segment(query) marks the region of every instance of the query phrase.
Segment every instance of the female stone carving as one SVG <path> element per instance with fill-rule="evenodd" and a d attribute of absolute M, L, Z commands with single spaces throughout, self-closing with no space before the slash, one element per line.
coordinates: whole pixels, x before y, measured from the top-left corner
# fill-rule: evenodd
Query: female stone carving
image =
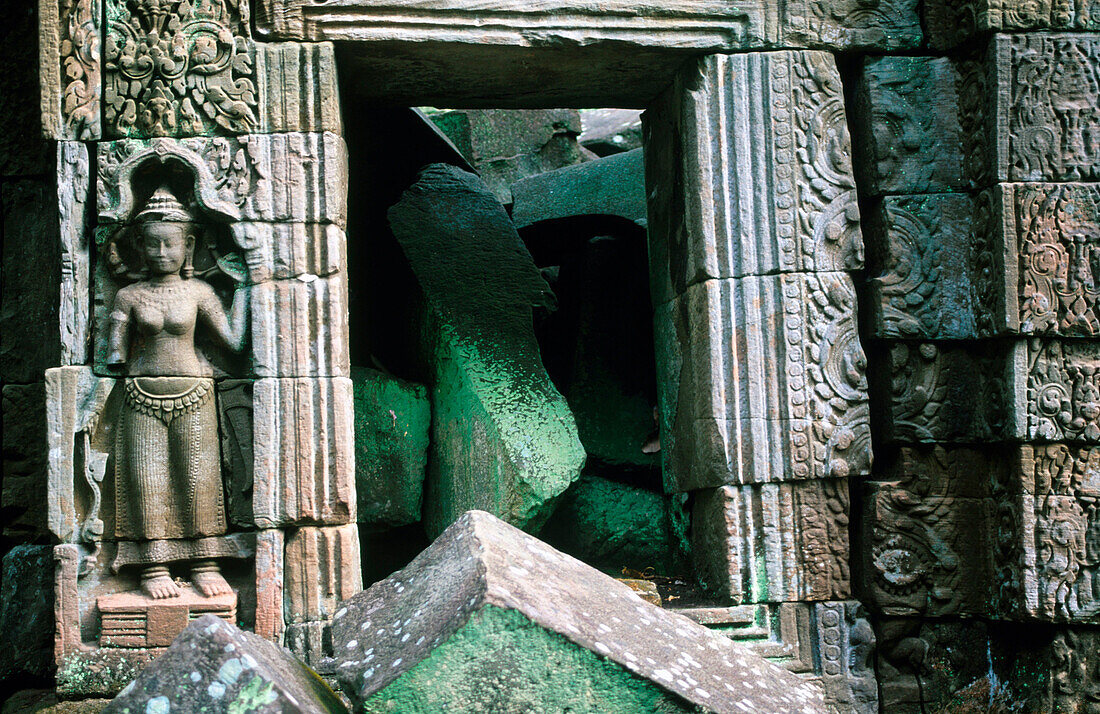
<path fill-rule="evenodd" d="M 141 588 L 152 599 L 181 595 L 165 563 L 189 560 L 192 583 L 203 595 L 212 596 L 232 592 L 211 556 L 219 551 L 212 543 L 226 531 L 212 370 L 195 350 L 195 331 L 200 324 L 209 329 L 232 351 L 243 350 L 247 322 L 247 290 L 237 290 L 229 318 L 210 284 L 191 276 L 195 241 L 192 217 L 166 187 L 157 190 L 137 217 L 140 234 L 137 247 L 147 269 L 147 278 L 118 290 L 111 311 L 108 363 L 126 366 L 124 398 L 115 434 L 116 534 L 119 541 L 135 541 L 138 564 L 142 565 Z"/>

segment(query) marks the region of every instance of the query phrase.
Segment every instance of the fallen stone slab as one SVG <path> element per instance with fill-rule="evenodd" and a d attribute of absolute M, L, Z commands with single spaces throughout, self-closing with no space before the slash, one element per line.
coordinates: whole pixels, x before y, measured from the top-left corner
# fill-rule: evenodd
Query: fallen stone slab
<path fill-rule="evenodd" d="M 360 712 L 561 712 L 727 712 L 768 714 L 827 711 L 820 690 L 715 632 L 642 600 L 632 589 L 484 512 L 472 511 L 464 514 L 406 568 L 345 602 L 334 618 L 332 630 L 338 681 Z"/>
<path fill-rule="evenodd" d="M 578 476 L 586 458 L 572 412 L 544 369 L 532 322 L 533 306 L 550 302 L 549 289 L 499 201 L 477 176 L 445 164 L 430 164 L 388 212 L 389 223 L 423 294 L 425 318 L 419 327 L 421 358 L 430 366 L 431 408 L 431 440 L 424 500 L 424 523 L 427 534 L 436 536 L 467 509 L 487 510 L 516 525 L 536 532 L 550 514 L 555 501 Z"/>
<path fill-rule="evenodd" d="M 206 615 L 196 620 L 181 633 L 163 655 L 148 665 L 104 710 L 105 714 L 167 714 L 171 712 L 205 712 L 212 714 L 224 712 L 326 714 L 347 713 L 346 707 L 316 674 L 294 659 L 289 653 L 257 635 L 240 630 L 212 615 Z"/>

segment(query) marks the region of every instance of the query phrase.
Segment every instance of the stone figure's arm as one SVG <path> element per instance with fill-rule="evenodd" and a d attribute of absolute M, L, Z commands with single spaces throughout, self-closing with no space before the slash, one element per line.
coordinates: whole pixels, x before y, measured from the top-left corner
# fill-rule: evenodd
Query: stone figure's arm
<path fill-rule="evenodd" d="M 201 283 L 202 294 L 199 301 L 199 314 L 214 331 L 222 342 L 230 349 L 236 352 L 242 351 L 246 344 L 250 295 L 249 286 L 237 286 L 228 317 L 220 300 L 208 284 Z"/>
<path fill-rule="evenodd" d="M 107 363 L 111 365 L 125 364 L 129 356 L 129 324 L 133 307 L 132 300 L 129 290 L 123 288 L 116 294 L 109 320 L 108 349 Z"/>

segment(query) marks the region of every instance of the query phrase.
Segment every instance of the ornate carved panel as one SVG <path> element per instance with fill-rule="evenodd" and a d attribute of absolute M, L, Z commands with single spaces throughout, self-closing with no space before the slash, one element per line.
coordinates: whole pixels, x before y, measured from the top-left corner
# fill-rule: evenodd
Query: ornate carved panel
<path fill-rule="evenodd" d="M 1036 338 L 1017 344 L 1014 349 L 1011 365 L 1014 395 L 1013 414 L 1015 421 L 1015 437 L 1025 441 L 1074 441 L 1091 444 L 1100 443 L 1100 371 L 1097 367 L 1100 343 L 1049 339 L 1041 340 Z"/>
<path fill-rule="evenodd" d="M 843 273 L 819 273 L 708 281 L 691 287 L 685 295 L 658 309 L 656 317 L 659 381 L 664 385 L 660 396 L 666 487 L 677 491 L 726 484 L 853 476 L 868 473 L 871 459 L 864 355 L 856 332 L 855 297 L 850 278 Z"/>
<path fill-rule="evenodd" d="M 653 296 L 655 303 L 667 301 L 701 280 L 798 271 L 830 271 L 862 268 L 863 249 L 840 77 L 831 55 L 818 52 L 778 52 L 709 57 L 686 69 L 656 105 L 645 126 Z"/>
<path fill-rule="evenodd" d="M 101 136 L 101 59 L 100 55 L 102 0 L 39 0 L 39 68 L 43 133 L 49 138 L 59 140 L 98 140 Z"/>
<path fill-rule="evenodd" d="M 1094 0 L 1031 0 L 1025 3 L 1014 0 L 931 0 L 925 3 L 926 26 L 931 45 L 938 49 L 946 49 L 964 42 L 979 33 L 1030 30 L 1100 30 L 1100 10 Z"/>
<path fill-rule="evenodd" d="M 739 603 L 747 603 L 843 599 L 850 593 L 848 535 L 848 483 L 843 479 L 705 489 L 697 492 L 693 516 L 693 557 L 701 582 L 720 597 Z"/>
<path fill-rule="evenodd" d="M 989 49 L 997 79 L 997 175 L 1000 181 L 1063 181 L 1100 179 L 1100 35 L 1091 34 L 996 35 Z"/>

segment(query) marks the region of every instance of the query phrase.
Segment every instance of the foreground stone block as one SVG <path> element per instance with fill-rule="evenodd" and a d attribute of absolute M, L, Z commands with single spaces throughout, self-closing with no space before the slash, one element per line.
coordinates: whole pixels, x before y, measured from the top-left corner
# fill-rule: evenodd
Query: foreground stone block
<path fill-rule="evenodd" d="M 662 449 L 666 490 L 685 491 L 723 485 L 853 476 L 869 473 L 871 456 L 864 355 L 857 336 L 855 292 L 849 277 L 842 273 L 816 273 L 714 280 L 691 286 L 683 296 L 657 308 L 655 318 Z"/>
<path fill-rule="evenodd" d="M 157 711 L 262 712 L 288 712 L 306 714 L 347 712 L 346 708 L 335 694 L 312 672 L 275 645 L 257 636 L 240 630 L 208 614 L 196 620 L 177 638 L 164 654 L 144 669 L 130 685 L 112 701 L 107 710 L 119 714 L 144 714 Z"/>
<path fill-rule="evenodd" d="M 354 443 L 352 382 L 346 378 L 310 379 L 270 379 L 256 380 L 253 391 L 253 446 L 254 450 L 253 507 L 255 523 L 261 529 L 303 524 L 343 524 L 355 521 Z"/>
<path fill-rule="evenodd" d="M 423 523 L 430 534 L 438 534 L 463 512 L 475 507 L 486 509 L 523 528 L 538 529 L 548 516 L 555 500 L 578 476 L 585 457 L 571 412 L 543 368 L 532 326 L 532 305 L 544 303 L 548 289 L 503 209 L 488 188 L 473 175 L 440 163 L 423 168 L 417 181 L 388 212 L 389 222 L 422 289 L 428 315 L 422 331 L 422 350 L 432 370 L 432 439 Z"/>
<path fill-rule="evenodd" d="M 104 141 L 97 148 L 99 222 L 125 222 L 134 216 L 135 199 L 131 182 L 134 171 L 147 163 L 160 164 L 169 161 L 185 165 L 194 176 L 196 200 L 203 210 L 223 219 L 257 221 L 333 223 L 343 227 L 346 216 L 347 162 L 344 142 L 337 134 L 325 133 L 285 133 L 234 137 Z"/>
<path fill-rule="evenodd" d="M 649 206 L 652 295 L 655 304 L 666 302 L 703 280 L 799 271 L 836 271 L 862 268 L 863 246 L 840 78 L 833 57 L 823 52 L 787 52 L 710 56 L 685 69 L 645 116 L 647 186 Z"/>
<path fill-rule="evenodd" d="M 467 512 L 407 568 L 345 603 L 332 625 L 338 677 L 343 689 L 363 711 L 431 711 L 489 708 L 496 710 L 538 709 L 543 701 L 587 711 L 825 711 L 820 691 L 697 624 L 644 602 L 627 587 L 483 512 Z"/>
<path fill-rule="evenodd" d="M 39 74 L 40 98 L 43 136 L 57 140 L 98 140 L 101 136 L 101 120 L 102 67 L 100 51 L 102 32 L 101 8 L 95 0 L 39 0 L 38 5 Z"/>
<path fill-rule="evenodd" d="M 53 549 L 49 546 L 19 545 L 4 555 L 0 607 L 0 627 L 3 631 L 6 645 L 0 653 L 0 681 L 8 682 L 10 686 L 20 686 L 15 682 L 27 678 L 44 678 L 51 674 L 53 663 Z"/>
<path fill-rule="evenodd" d="M 815 480 L 780 484 L 766 484 L 701 490 L 697 492 L 692 519 L 692 552 L 697 576 L 705 588 L 724 600 L 743 603 L 846 599 L 851 594 L 848 540 L 849 504 L 847 480 Z"/>
<path fill-rule="evenodd" d="M 355 450 L 357 510 L 359 523 L 392 527 L 414 523 L 420 519 L 424 482 L 427 467 L 431 418 L 431 407 L 428 391 L 424 386 L 395 378 L 371 369 L 356 367 L 352 371 L 355 412 Z"/>

